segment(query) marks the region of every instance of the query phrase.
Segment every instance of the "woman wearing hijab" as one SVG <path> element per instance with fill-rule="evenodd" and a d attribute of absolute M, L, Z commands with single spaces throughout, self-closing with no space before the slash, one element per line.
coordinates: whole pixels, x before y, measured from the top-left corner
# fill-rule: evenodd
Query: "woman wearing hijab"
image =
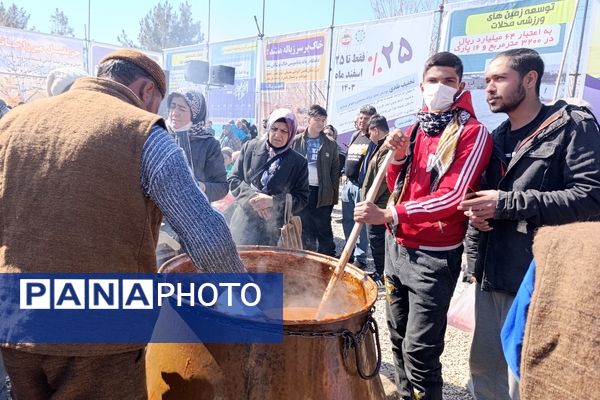
<path fill-rule="evenodd" d="M 183 148 L 191 168 L 201 188 L 211 202 L 221 199 L 228 193 L 228 186 L 224 162 L 219 143 L 204 127 L 206 116 L 206 103 L 203 95 L 195 90 L 181 89 L 170 94 L 167 99 L 167 103 L 169 112 L 167 122 L 169 130 L 175 137 L 179 145 Z"/>
<path fill-rule="evenodd" d="M 240 151 L 242 146 L 240 139 L 233 133 L 233 125 L 229 124 L 224 124 L 222 128 L 222 133 L 219 141 L 222 149 L 226 147 L 230 148 L 234 151 Z"/>
<path fill-rule="evenodd" d="M 206 103 L 203 95 L 196 91 L 188 89 L 180 89 L 170 94 L 167 98 L 168 111 L 167 128 L 184 152 L 189 165 L 200 187 L 210 202 L 217 201 L 225 197 L 228 191 L 228 185 L 224 162 L 219 143 L 213 136 L 204 129 L 204 123 L 206 116 Z M 182 252 L 178 237 L 170 225 L 168 221 L 164 220 L 162 225 L 156 252 L 158 265 L 159 265 Z"/>
<path fill-rule="evenodd" d="M 296 215 L 306 206 L 308 199 L 308 172 L 306 158 L 289 148 L 298 129 L 294 114 L 289 109 L 277 109 L 270 115 L 267 125 L 267 136 L 262 139 L 255 139 L 245 143 L 229 177 L 230 190 L 235 198 L 236 207 L 231 219 L 232 235 L 238 245 L 276 245 L 280 235 L 280 229 L 283 224 L 286 194 L 291 194 L 293 202 L 292 211 Z"/>

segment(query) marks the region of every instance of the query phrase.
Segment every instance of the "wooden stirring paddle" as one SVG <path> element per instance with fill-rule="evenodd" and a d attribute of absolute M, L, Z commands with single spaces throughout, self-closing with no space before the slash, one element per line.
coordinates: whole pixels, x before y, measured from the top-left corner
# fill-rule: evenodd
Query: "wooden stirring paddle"
<path fill-rule="evenodd" d="M 345 245 L 337 265 L 329 281 L 317 310 L 316 316 L 316 320 L 322 319 L 325 305 L 332 295 L 335 285 L 343 274 L 346 265 L 355 246 L 357 240 L 363 227 L 364 223 L 355 222 L 353 229 Z M 374 202 L 377 194 L 386 174 L 389 164 L 393 157 L 394 151 L 390 150 L 386 156 L 382 165 L 378 172 L 372 185 L 367 194 L 365 201 Z"/>

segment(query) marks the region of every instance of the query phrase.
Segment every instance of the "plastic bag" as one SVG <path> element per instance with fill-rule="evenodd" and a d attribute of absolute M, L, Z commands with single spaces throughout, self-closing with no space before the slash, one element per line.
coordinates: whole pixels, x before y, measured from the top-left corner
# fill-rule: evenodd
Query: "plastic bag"
<path fill-rule="evenodd" d="M 458 329 L 468 333 L 473 333 L 475 325 L 475 296 L 476 284 L 468 284 L 464 290 L 456 296 L 453 297 L 450 304 L 447 316 L 448 324 Z"/>

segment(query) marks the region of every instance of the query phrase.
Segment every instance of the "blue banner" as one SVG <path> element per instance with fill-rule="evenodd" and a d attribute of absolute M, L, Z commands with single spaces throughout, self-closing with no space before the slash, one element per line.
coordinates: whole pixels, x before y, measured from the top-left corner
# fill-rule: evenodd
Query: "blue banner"
<path fill-rule="evenodd" d="M 208 61 L 208 52 L 207 47 L 204 43 L 199 45 L 195 45 L 169 49 L 164 49 L 164 68 L 169 71 L 168 80 L 168 94 L 179 89 L 194 86 L 194 84 L 185 80 L 186 63 L 193 60 Z"/>
<path fill-rule="evenodd" d="M 208 117 L 217 131 L 217 136 L 220 136 L 222 125 L 227 123 L 231 120 L 245 119 L 252 123 L 256 122 L 255 116 L 256 80 L 256 59 L 257 43 L 256 39 L 244 39 L 239 40 L 210 44 L 210 62 L 212 66 L 221 65 L 235 68 L 235 81 L 233 85 L 227 85 L 223 87 L 209 86 L 208 111 Z"/>
<path fill-rule="evenodd" d="M 283 281 L 282 274 L 178 274 L 0 274 L 0 340 L 4 343 L 134 343 L 160 342 L 181 343 L 197 342 L 212 343 L 279 343 L 282 339 L 282 327 Z"/>

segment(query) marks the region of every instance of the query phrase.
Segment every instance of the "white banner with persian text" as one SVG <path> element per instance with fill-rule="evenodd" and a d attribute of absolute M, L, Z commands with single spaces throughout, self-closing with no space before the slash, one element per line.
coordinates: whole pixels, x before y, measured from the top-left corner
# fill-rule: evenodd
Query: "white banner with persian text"
<path fill-rule="evenodd" d="M 492 113 L 487 106 L 485 88 L 485 70 L 489 62 L 500 52 L 521 47 L 532 48 L 539 52 L 545 64 L 545 71 L 541 80 L 540 95 L 543 102 L 551 103 L 556 84 L 557 77 L 566 47 L 568 29 L 574 17 L 576 0 L 549 1 L 545 0 L 520 0 L 489 5 L 484 1 L 462 4 L 450 4 L 445 9 L 447 13 L 441 30 L 447 34 L 442 35 L 443 42 L 440 49 L 456 53 L 464 63 L 463 81 L 467 83 L 466 88 L 471 91 L 475 112 L 479 119 L 490 131 L 497 127 L 507 116 L 503 113 Z"/>
<path fill-rule="evenodd" d="M 378 113 L 386 117 L 390 126 L 402 127 L 411 123 L 422 102 L 419 87 L 420 79 L 424 63 L 428 57 L 433 27 L 433 13 L 425 13 L 395 19 L 385 22 L 370 23 L 340 27 L 334 29 L 333 41 L 334 51 L 331 62 L 330 82 L 332 89 L 330 95 L 328 111 L 330 123 L 336 127 L 340 135 L 338 142 L 347 143 L 354 129 L 353 122 L 361 106 L 368 104 L 375 106 Z"/>
<path fill-rule="evenodd" d="M 284 107 L 293 110 L 301 126 L 306 124 L 306 110 L 313 104 L 325 105 L 327 86 L 327 70 L 328 64 L 330 31 L 319 30 L 270 38 L 266 38 L 264 42 L 263 67 L 263 78 L 260 86 L 261 96 L 261 118 L 266 118 L 276 108 Z"/>
<path fill-rule="evenodd" d="M 80 40 L 43 34 L 8 28 L 0 28 L 0 98 L 13 105 L 19 102 L 26 102 L 33 99 L 46 96 L 46 87 L 45 82 L 47 74 L 53 69 L 61 67 L 73 67 L 84 68 L 84 42 Z"/>

